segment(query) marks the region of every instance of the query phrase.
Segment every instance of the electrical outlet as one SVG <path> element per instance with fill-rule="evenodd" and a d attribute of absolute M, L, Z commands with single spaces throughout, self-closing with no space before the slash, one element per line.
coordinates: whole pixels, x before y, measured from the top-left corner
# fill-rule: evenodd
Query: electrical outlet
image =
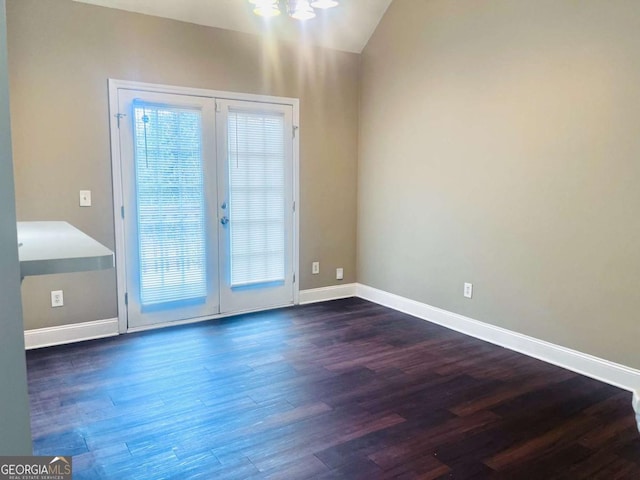
<path fill-rule="evenodd" d="M 336 271 L 336 279 L 339 280 L 343 280 L 344 276 L 344 273 L 343 268 L 337 268 Z"/>
<path fill-rule="evenodd" d="M 58 307 L 62 307 L 64 304 L 63 295 L 63 291 L 61 290 L 57 290 L 59 291 L 51 291 L 51 307 L 53 308 Z"/>
<path fill-rule="evenodd" d="M 89 190 L 82 190 L 79 192 L 80 206 L 83 207 L 89 207 L 92 205 L 91 196 L 91 191 Z"/>
<path fill-rule="evenodd" d="M 471 283 L 464 283 L 464 291 L 463 293 L 465 298 L 472 298 L 473 292 L 473 284 Z"/>
<path fill-rule="evenodd" d="M 320 273 L 320 263 L 316 261 L 317 262 L 312 262 L 312 274 L 314 274 L 315 275 Z"/>

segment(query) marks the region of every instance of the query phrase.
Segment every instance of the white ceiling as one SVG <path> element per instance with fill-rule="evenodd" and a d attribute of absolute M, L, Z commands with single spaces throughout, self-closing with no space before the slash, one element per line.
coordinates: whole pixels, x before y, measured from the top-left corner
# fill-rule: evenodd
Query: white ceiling
<path fill-rule="evenodd" d="M 264 19 L 253 14 L 251 4 L 246 0 L 75 0 L 75 1 L 173 19 L 208 26 L 261 35 L 273 35 L 282 40 L 299 42 L 304 41 L 324 47 L 351 52 L 360 53 L 368 41 L 392 0 L 342 0 L 338 7 L 325 10 L 317 10 L 318 16 L 305 22 L 295 20 L 283 15 L 270 19 Z"/>

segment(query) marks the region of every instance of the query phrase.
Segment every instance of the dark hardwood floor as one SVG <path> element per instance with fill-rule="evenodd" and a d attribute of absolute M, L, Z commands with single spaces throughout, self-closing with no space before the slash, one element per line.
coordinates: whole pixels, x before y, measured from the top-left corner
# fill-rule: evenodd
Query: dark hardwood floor
<path fill-rule="evenodd" d="M 73 455 L 75 479 L 184 479 L 313 478 L 378 479 L 387 478 L 640 479 L 640 442 L 628 392 L 359 299 L 350 299 L 299 307 L 29 352 L 27 356 L 35 455 Z"/>

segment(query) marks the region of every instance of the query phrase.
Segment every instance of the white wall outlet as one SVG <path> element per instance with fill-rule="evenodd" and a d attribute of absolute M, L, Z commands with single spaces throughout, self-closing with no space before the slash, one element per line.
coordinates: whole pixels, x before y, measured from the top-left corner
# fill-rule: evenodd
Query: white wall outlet
<path fill-rule="evenodd" d="M 320 263 L 318 262 L 312 262 L 312 274 L 314 274 L 315 275 L 320 273 Z"/>
<path fill-rule="evenodd" d="M 471 283 L 464 283 L 464 297 L 468 298 L 472 298 L 473 292 L 473 284 Z"/>
<path fill-rule="evenodd" d="M 57 290 L 59 291 L 51 291 L 51 307 L 53 308 L 58 307 L 62 307 L 64 304 L 63 295 L 63 291 L 61 290 Z"/>
<path fill-rule="evenodd" d="M 343 280 L 344 276 L 344 273 L 343 268 L 337 268 L 336 271 L 336 279 L 339 280 Z"/>
<path fill-rule="evenodd" d="M 82 190 L 79 192 L 80 206 L 83 207 L 89 207 L 92 205 L 91 196 L 91 191 L 89 190 Z"/>

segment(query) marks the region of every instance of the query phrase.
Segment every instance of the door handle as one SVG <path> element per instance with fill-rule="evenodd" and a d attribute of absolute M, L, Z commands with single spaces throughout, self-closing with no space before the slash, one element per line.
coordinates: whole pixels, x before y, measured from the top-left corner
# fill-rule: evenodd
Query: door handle
<path fill-rule="evenodd" d="M 223 216 L 220 221 L 222 225 L 227 225 L 229 223 L 229 219 L 225 216 Z"/>

